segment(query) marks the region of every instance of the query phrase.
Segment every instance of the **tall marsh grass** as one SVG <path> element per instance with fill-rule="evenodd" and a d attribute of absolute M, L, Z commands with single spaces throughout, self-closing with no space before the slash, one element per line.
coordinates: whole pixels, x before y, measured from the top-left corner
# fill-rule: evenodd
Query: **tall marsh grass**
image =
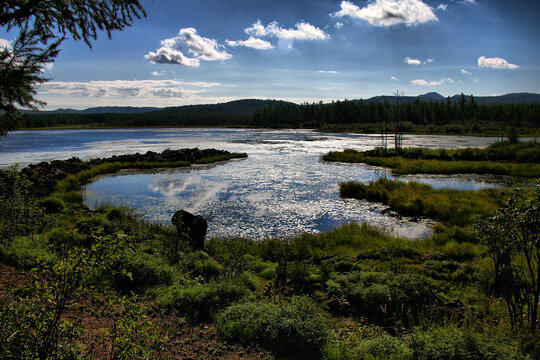
<path fill-rule="evenodd" d="M 504 175 L 532 178 L 540 177 L 540 143 L 531 142 L 514 144 L 506 143 L 493 145 L 485 149 L 479 148 L 451 149 L 436 149 L 406 148 L 397 150 L 377 148 L 373 150 L 363 152 L 347 149 L 342 152 L 331 152 L 323 156 L 323 160 L 334 162 L 363 163 L 391 168 L 393 173 L 398 174 L 468 174 L 466 173 Z"/>
<path fill-rule="evenodd" d="M 454 225 L 462 226 L 470 224 L 476 216 L 495 211 L 502 203 L 508 190 L 487 189 L 476 191 L 468 191 L 448 189 L 434 189 L 430 186 L 413 182 L 408 183 L 381 178 L 367 185 L 354 182 L 340 183 L 340 196 L 383 203 L 404 216 L 423 216 Z"/>

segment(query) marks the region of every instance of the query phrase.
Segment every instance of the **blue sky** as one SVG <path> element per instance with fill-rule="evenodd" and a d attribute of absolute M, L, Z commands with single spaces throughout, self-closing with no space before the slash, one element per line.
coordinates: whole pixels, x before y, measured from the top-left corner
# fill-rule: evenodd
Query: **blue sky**
<path fill-rule="evenodd" d="M 539 1 L 473 0 L 290 0 L 286 1 L 246 0 L 141 0 L 148 16 L 121 32 L 114 33 L 111 41 L 103 33 L 90 50 L 83 42 L 65 41 L 58 59 L 45 74 L 51 81 L 39 89 L 39 98 L 47 102 L 46 109 L 67 108 L 85 108 L 93 106 L 168 106 L 224 102 L 244 98 L 281 99 L 296 102 L 364 98 L 401 91 L 410 96 L 436 91 L 445 96 L 461 93 L 480 95 L 491 95 L 515 92 L 540 92 L 540 26 L 538 20 L 540 5 Z M 12 40 L 13 34 L 0 32 L 0 45 Z"/>

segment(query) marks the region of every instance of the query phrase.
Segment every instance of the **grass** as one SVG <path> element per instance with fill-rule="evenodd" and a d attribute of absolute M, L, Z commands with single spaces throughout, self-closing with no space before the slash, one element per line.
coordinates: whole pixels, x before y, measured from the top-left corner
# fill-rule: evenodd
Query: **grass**
<path fill-rule="evenodd" d="M 340 195 L 344 197 L 360 199 L 376 202 L 381 202 L 400 214 L 406 216 L 423 216 L 454 225 L 463 226 L 471 224 L 476 216 L 484 215 L 497 209 L 505 198 L 508 190 L 488 189 L 476 191 L 469 191 L 446 189 L 434 190 L 431 186 L 412 182 L 408 183 L 381 178 L 376 181 L 366 185 L 355 182 L 340 183 Z"/>
<path fill-rule="evenodd" d="M 192 165 L 189 161 L 166 161 L 160 162 L 138 161 L 136 162 L 108 162 L 96 165 L 93 166 L 76 174 L 69 175 L 64 179 L 58 182 L 56 187 L 57 193 L 68 193 L 71 191 L 76 191 L 83 185 L 93 178 L 102 175 L 115 173 L 121 170 L 128 169 L 150 169 L 167 168 L 188 167 Z M 197 164 L 207 164 L 241 158 L 246 158 L 248 154 L 242 153 L 231 153 L 199 159 L 194 162 Z"/>
<path fill-rule="evenodd" d="M 412 240 L 397 237 L 382 229 L 365 224 L 349 223 L 320 234 L 302 234 L 286 239 L 273 238 L 260 241 L 240 238 L 212 239 L 206 242 L 204 250 L 195 252 L 178 242 L 174 228 L 145 222 L 127 209 L 105 206 L 92 211 L 73 201 L 80 199 L 80 185 L 98 175 L 134 167 L 132 163 L 111 163 L 96 166 L 59 182 L 56 194 L 37 201 L 21 191 L 0 195 L 5 212 L 0 212 L 0 225 L 25 221 L 29 214 L 36 218 L 22 226 L 9 225 L 3 233 L 11 234 L 0 238 L 0 262 L 11 264 L 21 269 L 53 265 L 78 249 L 84 253 L 107 249 L 117 239 L 122 239 L 123 246 L 113 246 L 112 261 L 108 267 L 98 264 L 99 270 L 87 285 L 100 293 L 129 298 L 131 293 L 138 293 L 138 303 L 150 304 L 153 323 L 160 324 L 162 315 L 177 316 L 174 321 L 186 326 L 214 323 L 221 338 L 249 346 L 258 345 L 283 358 L 368 359 L 538 359 L 538 333 L 525 332 L 523 336 L 510 329 L 504 301 L 494 296 L 490 261 L 483 246 L 477 242 L 472 225 L 476 216 L 495 210 L 510 191 L 504 190 L 465 191 L 438 190 L 416 183 L 402 183 L 383 179 L 368 185 L 346 183 L 341 185 L 342 195 L 384 202 L 397 211 L 408 215 L 433 217 L 445 222 L 436 226 L 433 235 L 426 239 Z M 9 338 L 14 333 L 3 330 L 14 327 L 0 327 L 0 340 Z M 134 166 L 145 168 L 160 164 L 141 163 Z M 7 313 L 1 305 L 0 314 Z M 99 248 L 100 241 L 108 246 Z"/>
<path fill-rule="evenodd" d="M 363 163 L 391 168 L 393 173 L 398 174 L 466 174 L 470 173 L 481 174 L 506 175 L 519 177 L 534 178 L 540 177 L 540 143 L 533 142 L 513 144 L 509 143 L 495 144 L 485 149 L 476 148 L 456 149 L 443 149 L 433 150 L 414 148 L 401 149 L 401 151 L 378 149 L 363 152 L 347 149 L 342 152 L 330 152 L 323 156 L 323 160 L 334 162 Z"/>

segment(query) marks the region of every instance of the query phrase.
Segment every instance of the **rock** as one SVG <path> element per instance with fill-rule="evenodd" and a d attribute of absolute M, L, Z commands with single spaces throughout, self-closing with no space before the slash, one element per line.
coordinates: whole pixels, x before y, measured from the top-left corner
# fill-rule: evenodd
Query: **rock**
<path fill-rule="evenodd" d="M 179 210 L 172 216 L 172 224 L 177 228 L 177 239 L 180 241 L 186 241 L 194 251 L 203 249 L 204 245 L 204 240 L 207 230 L 207 222 L 205 218 L 201 216 L 192 214 L 184 210 Z"/>

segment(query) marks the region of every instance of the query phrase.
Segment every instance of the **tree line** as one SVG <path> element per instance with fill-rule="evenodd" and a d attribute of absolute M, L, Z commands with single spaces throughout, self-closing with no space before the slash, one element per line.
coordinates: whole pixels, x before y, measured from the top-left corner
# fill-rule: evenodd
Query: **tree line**
<path fill-rule="evenodd" d="M 372 102 L 357 100 L 336 101 L 325 104 L 321 102 L 297 104 L 287 102 L 261 101 L 247 111 L 239 102 L 233 103 L 192 107 L 188 106 L 137 114 L 115 113 L 84 114 L 76 113 L 36 113 L 28 114 L 19 122 L 19 126 L 25 128 L 68 126 L 126 127 L 161 126 L 240 126 L 278 128 L 313 128 L 331 130 L 363 130 L 367 132 L 380 132 L 386 130 L 392 134 L 398 122 L 402 132 L 413 131 L 459 133 L 480 133 L 486 130 L 508 129 L 517 128 L 529 133 L 536 131 L 540 125 L 540 104 L 478 104 L 472 96 L 466 98 L 463 94 L 456 102 L 448 98 L 444 101 L 420 101 L 419 99 L 401 104 L 386 101 Z"/>
<path fill-rule="evenodd" d="M 287 124 L 292 127 L 322 128 L 327 125 L 375 124 L 382 125 L 387 124 L 391 129 L 394 123 L 401 122 L 404 130 L 412 125 L 433 125 L 466 124 L 472 127 L 488 124 L 497 124 L 503 127 L 519 127 L 530 126 L 536 128 L 540 125 L 540 105 L 536 103 L 530 104 L 478 104 L 471 95 L 468 99 L 462 94 L 458 101 L 452 101 L 449 97 L 444 101 L 431 101 L 427 102 L 418 100 L 401 104 L 386 102 L 367 102 L 360 100 L 352 100 L 338 101 L 327 104 L 320 103 L 304 104 L 299 106 L 291 104 L 276 106 L 269 105 L 256 111 L 252 119 L 253 125 L 260 126 L 273 126 Z"/>

